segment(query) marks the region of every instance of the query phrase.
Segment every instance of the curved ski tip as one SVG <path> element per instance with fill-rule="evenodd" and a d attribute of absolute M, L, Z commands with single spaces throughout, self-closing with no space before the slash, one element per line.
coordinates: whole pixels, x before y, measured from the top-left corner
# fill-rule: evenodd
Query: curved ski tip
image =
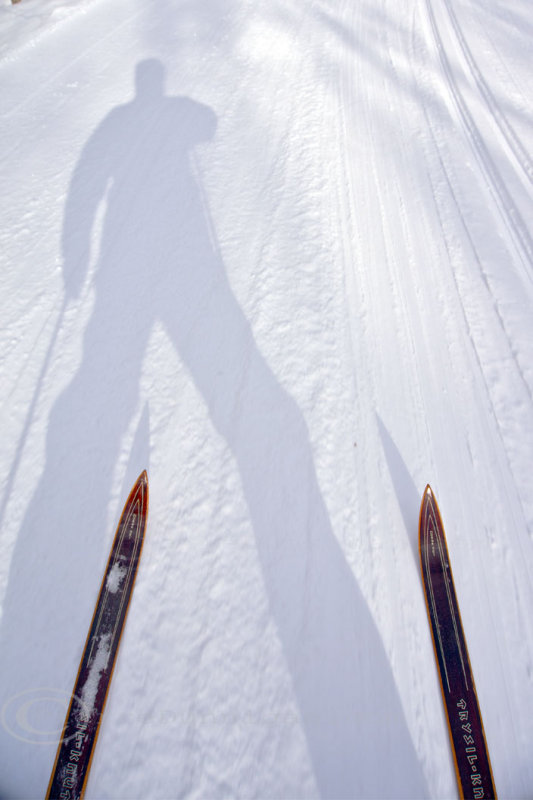
<path fill-rule="evenodd" d="M 146 492 L 148 491 L 148 477 L 147 472 L 145 469 L 139 476 L 134 486 L 134 490 L 137 489 L 141 489 Z"/>
<path fill-rule="evenodd" d="M 148 507 L 149 489 L 147 470 L 145 469 L 139 476 L 135 485 L 133 489 L 132 488 L 132 493 L 136 493 L 140 496 L 144 497 L 144 503 L 146 504 L 146 508 Z"/>
<path fill-rule="evenodd" d="M 435 504 L 435 497 L 431 488 L 429 482 L 426 486 L 422 496 L 420 510 L 421 515 L 424 507 Z"/>
<path fill-rule="evenodd" d="M 421 499 L 419 517 L 419 542 L 421 543 L 422 532 L 424 523 L 424 520 L 427 516 L 428 511 L 429 507 L 434 506 L 434 496 L 429 482 L 426 486 Z"/>

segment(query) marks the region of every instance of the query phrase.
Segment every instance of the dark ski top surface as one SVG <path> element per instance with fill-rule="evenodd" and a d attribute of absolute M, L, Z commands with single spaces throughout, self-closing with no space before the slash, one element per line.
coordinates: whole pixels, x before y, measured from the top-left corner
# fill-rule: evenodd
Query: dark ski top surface
<path fill-rule="evenodd" d="M 139 477 L 128 498 L 119 523 L 96 605 L 64 727 L 47 793 L 47 799 L 74 800 L 83 796 L 95 744 L 135 579 L 143 542 L 148 506 L 148 478 L 145 470 Z"/>
<path fill-rule="evenodd" d="M 429 484 L 424 493 L 420 512 L 419 533 L 420 555 L 424 588 L 445 707 L 461 797 L 474 800 L 496 798 L 496 794 L 480 712 L 456 595 L 443 526 L 437 504 Z"/>

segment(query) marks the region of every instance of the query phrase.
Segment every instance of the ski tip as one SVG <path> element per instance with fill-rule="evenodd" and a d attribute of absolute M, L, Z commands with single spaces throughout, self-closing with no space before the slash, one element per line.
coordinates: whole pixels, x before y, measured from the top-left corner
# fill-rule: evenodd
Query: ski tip
<path fill-rule="evenodd" d="M 144 469 L 137 479 L 131 490 L 130 499 L 136 496 L 142 495 L 147 502 L 148 498 L 149 488 L 147 471 Z"/>
<path fill-rule="evenodd" d="M 442 525 L 440 510 L 437 499 L 430 485 L 427 484 L 423 495 L 420 510 L 419 524 L 421 524 L 423 515 L 427 514 L 429 509 L 431 509 L 433 514 L 438 518 L 441 525 Z"/>
<path fill-rule="evenodd" d="M 423 520 L 427 513 L 428 507 L 435 504 L 435 498 L 433 492 L 429 483 L 425 487 L 422 497 L 419 514 L 419 537 L 422 537 Z"/>
<path fill-rule="evenodd" d="M 139 484 L 148 484 L 148 478 L 147 471 L 145 468 L 139 476 L 136 483 Z"/>

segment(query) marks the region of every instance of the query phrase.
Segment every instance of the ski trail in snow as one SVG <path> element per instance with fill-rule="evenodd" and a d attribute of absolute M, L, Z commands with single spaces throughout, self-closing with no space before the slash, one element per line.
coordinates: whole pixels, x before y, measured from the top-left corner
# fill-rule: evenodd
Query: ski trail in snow
<path fill-rule="evenodd" d="M 462 30 L 450 0 L 445 0 L 446 8 L 456 37 L 477 87 L 484 99 L 495 122 L 514 155 L 518 164 L 529 182 L 533 184 L 533 163 L 525 147 L 501 109 L 482 73 L 478 66 Z"/>
<path fill-rule="evenodd" d="M 533 279 L 533 244 L 528 227 L 504 182 L 480 132 L 458 85 L 440 33 L 433 6 L 432 0 L 426 0 L 426 7 L 451 96 L 474 151 L 485 174 L 489 185 L 509 232 L 522 254 L 524 288 L 531 297 L 531 291 Z"/>
<path fill-rule="evenodd" d="M 488 608 L 487 623 L 474 657 L 483 665 L 489 640 L 494 651 L 494 682 L 505 683 L 506 657 L 499 643 L 505 622 L 492 600 L 491 579 L 499 583 L 506 572 L 498 560 L 493 529 L 507 557 L 511 551 L 522 554 L 514 559 L 507 592 L 514 582 L 522 587 L 514 605 L 517 619 L 531 594 L 531 583 L 521 563 L 529 558 L 524 526 L 531 520 L 528 491 L 522 479 L 528 472 L 525 466 L 532 451 L 530 435 L 531 390 L 524 367 L 528 365 L 527 350 L 514 350 L 515 309 L 511 315 L 504 296 L 514 296 L 509 283 L 501 300 L 491 279 L 487 288 L 485 314 L 499 313 L 504 337 L 496 352 L 483 345 L 471 311 L 482 299 L 465 293 L 465 282 L 455 261 L 460 258 L 456 241 L 449 243 L 452 213 L 460 226 L 471 222 L 461 207 L 444 205 L 439 172 L 447 176 L 449 191 L 454 194 L 448 165 L 429 156 L 430 148 L 413 157 L 417 141 L 432 135 L 436 153 L 449 139 L 435 122 L 438 92 L 426 82 L 433 64 L 424 50 L 423 17 L 413 12 L 412 29 L 399 47 L 398 27 L 381 25 L 376 46 L 389 55 L 390 69 L 376 96 L 376 85 L 365 71 L 348 70 L 343 95 L 348 152 L 351 130 L 369 128 L 367 152 L 358 159 L 351 154 L 352 186 L 360 184 L 354 165 L 363 162 L 373 167 L 373 177 L 361 202 L 359 188 L 351 201 L 352 217 L 360 223 L 370 217 L 369 236 L 362 236 L 352 288 L 356 364 L 373 364 L 373 373 L 365 373 L 367 393 L 372 386 L 389 466 L 406 499 L 401 505 L 403 520 L 416 522 L 418 509 L 412 499 L 409 512 L 408 469 L 399 470 L 402 459 L 390 457 L 396 437 L 389 421 L 395 420 L 399 430 L 405 429 L 412 414 L 409 438 L 403 433 L 405 446 L 422 454 L 427 464 L 419 479 L 421 483 L 434 473 L 443 475 L 447 468 L 464 477 L 492 454 L 493 492 L 500 491 L 505 507 L 512 509 L 509 523 L 492 505 L 485 524 L 471 517 L 464 525 L 469 534 L 464 543 L 472 563 L 479 561 L 494 578 L 475 580 L 483 601 L 478 603 L 478 615 Z M 469 383 L 474 396 L 473 410 L 494 404 L 488 420 L 474 411 L 465 431 L 459 432 L 458 419 L 466 405 L 463 392 Z M 451 765 L 446 785 L 441 765 L 438 776 L 431 772 L 432 754 L 423 754 L 431 783 L 445 793 L 455 790 Z M 515 750 L 524 753 L 523 731 L 513 728 L 501 762 L 503 775 Z M 494 364 L 489 361 L 496 358 L 499 369 L 505 368 L 515 387 L 504 402 L 499 392 Z M 397 121 L 393 138 L 374 109 L 388 106 Z M 444 759 L 448 748 L 444 725 L 432 731 L 432 740 Z M 492 271 L 488 245 L 476 259 L 481 274 Z M 512 689 L 502 692 L 502 705 L 508 715 L 519 699 Z M 519 419 L 522 430 L 520 446 L 507 421 Z M 398 115 L 398 86 L 402 87 L 405 115 Z M 490 680 L 483 677 L 483 696 L 491 698 Z M 357 92 L 360 98 L 356 113 L 351 114 L 352 95 Z M 372 272 L 382 269 L 388 280 L 375 279 Z M 529 659 L 521 659 L 522 686 Z M 464 327 L 461 331 L 461 312 L 451 310 L 455 305 L 464 312 Z M 471 448 L 476 439 L 482 450 L 479 456 Z M 427 709 L 418 709 L 418 722 L 422 723 Z M 394 385 L 393 399 L 386 396 L 386 387 Z M 367 307 L 361 315 L 361 295 Z M 359 149 L 366 137 L 359 132 Z M 396 361 L 387 355 L 390 348 L 396 355 Z M 465 451 L 465 434 L 471 450 Z M 361 338 L 372 355 L 365 353 Z M 525 322 L 528 304 L 523 302 Z"/>

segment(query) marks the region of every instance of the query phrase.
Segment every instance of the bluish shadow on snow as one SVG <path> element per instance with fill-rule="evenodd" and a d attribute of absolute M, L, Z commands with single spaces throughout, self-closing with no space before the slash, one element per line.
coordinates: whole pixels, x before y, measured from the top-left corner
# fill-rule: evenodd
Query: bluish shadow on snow
<path fill-rule="evenodd" d="M 268 599 L 291 675 L 319 791 L 323 798 L 420 797 L 428 793 L 407 726 L 386 652 L 364 598 L 334 536 L 316 478 L 308 432 L 299 408 L 278 382 L 256 346 L 251 328 L 230 288 L 214 239 L 207 209 L 189 161 L 193 145 L 214 137 L 217 119 L 211 109 L 188 98 L 164 95 L 162 64 L 152 60 L 138 65 L 136 97 L 130 102 L 111 111 L 87 142 L 73 176 L 65 212 L 63 239 L 65 290 L 68 299 L 78 295 L 89 265 L 91 234 L 99 204 L 107 202 L 95 283 L 95 305 L 84 336 L 82 361 L 72 380 L 54 404 L 49 420 L 44 473 L 25 516 L 13 559 L 2 624 L 0 648 L 7 675 L 17 669 L 20 686 L 70 685 L 73 639 L 79 638 L 79 658 L 90 619 L 77 597 L 95 597 L 103 565 L 102 538 L 108 527 L 109 488 L 123 438 L 138 404 L 141 365 L 154 323 L 162 324 L 207 404 L 213 424 L 227 440 L 237 462 L 253 526 Z M 40 597 L 54 593 L 55 626 L 40 617 Z M 61 707 L 51 728 L 62 723 Z"/>
<path fill-rule="evenodd" d="M 376 414 L 378 427 L 391 477 L 415 561 L 418 568 L 419 560 L 418 537 L 418 522 L 420 506 L 422 495 L 417 489 L 398 448 L 391 435 L 378 414 Z"/>
<path fill-rule="evenodd" d="M 124 477 L 121 490 L 119 494 L 120 499 L 127 498 L 131 489 L 138 477 L 140 469 L 145 468 L 148 473 L 148 479 L 150 476 L 150 418 L 148 401 L 146 402 L 138 422 L 131 446 L 127 465 L 124 473 Z"/>

